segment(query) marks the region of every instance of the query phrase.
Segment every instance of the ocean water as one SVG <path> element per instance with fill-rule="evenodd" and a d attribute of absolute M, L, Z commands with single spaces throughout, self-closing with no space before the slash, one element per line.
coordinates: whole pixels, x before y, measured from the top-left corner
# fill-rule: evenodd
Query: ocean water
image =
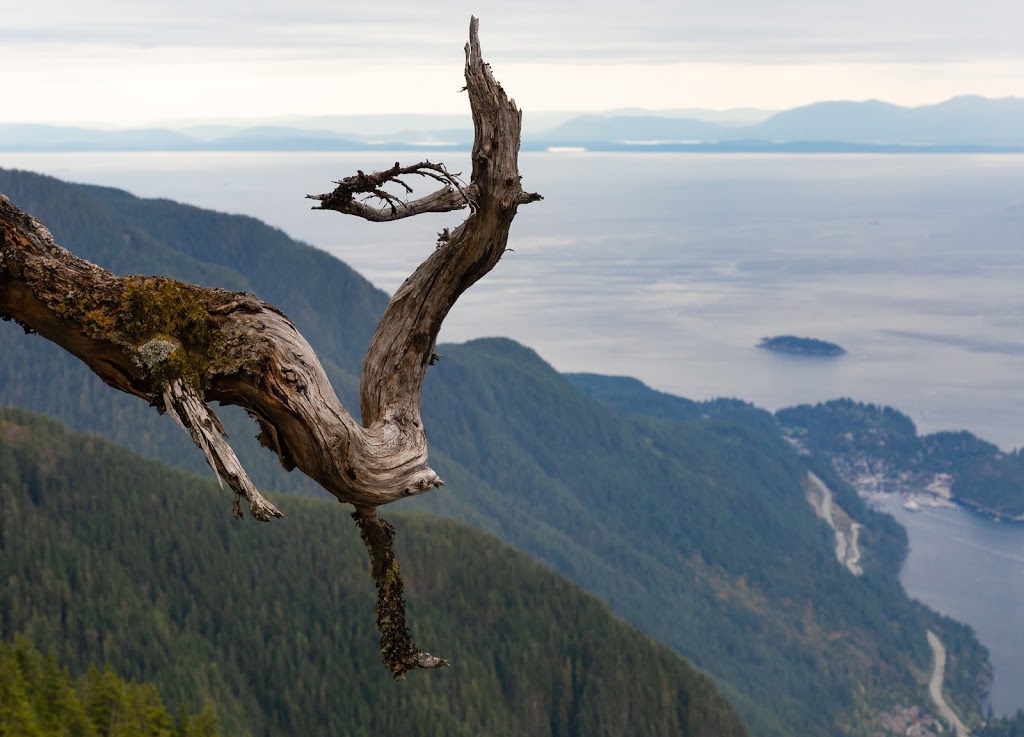
<path fill-rule="evenodd" d="M 546 200 L 520 208 L 510 241 L 513 252 L 459 301 L 445 325 L 442 341 L 502 334 L 531 346 L 560 370 L 634 375 L 658 389 L 693 398 L 738 397 L 770 409 L 843 396 L 895 406 L 911 416 L 922 431 L 967 428 L 1007 449 L 1024 444 L 1024 155 L 778 155 L 529 153 L 520 162 L 526 188 L 543 194 Z M 215 209 L 253 215 L 338 256 L 390 293 L 434 247 L 435 233 L 462 220 L 457 212 L 377 225 L 335 213 L 311 211 L 304 194 L 329 191 L 343 175 L 437 155 L 372 153 L 212 153 L 0 154 L 0 166 L 38 170 L 69 180 L 117 186 L 142 196 L 171 198 Z M 761 336 L 790 333 L 838 342 L 850 353 L 838 360 L 794 359 L 754 348 Z M 464 154 L 458 154 L 449 169 L 469 169 Z"/>

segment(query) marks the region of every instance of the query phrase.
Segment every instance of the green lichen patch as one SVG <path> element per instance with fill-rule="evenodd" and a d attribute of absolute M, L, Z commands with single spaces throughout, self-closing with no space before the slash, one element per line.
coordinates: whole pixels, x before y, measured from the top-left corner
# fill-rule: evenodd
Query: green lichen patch
<path fill-rule="evenodd" d="M 117 326 L 117 320 L 115 315 L 110 310 L 95 306 L 91 309 L 87 310 L 83 316 L 83 320 L 86 326 L 95 334 L 99 334 L 104 335 L 110 333 Z"/>
<path fill-rule="evenodd" d="M 219 339 L 218 326 L 209 313 L 214 294 L 211 290 L 162 277 L 129 277 L 105 284 L 102 288 L 62 291 L 49 306 L 61 318 L 78 322 L 85 333 L 95 340 L 105 340 L 123 346 L 157 389 L 161 389 L 175 379 L 180 379 L 201 392 L 209 369 L 216 358 L 215 342 Z"/>
<path fill-rule="evenodd" d="M 208 292 L 200 287 L 160 277 L 148 277 L 132 280 L 123 290 L 116 321 L 115 329 L 124 340 L 137 347 L 140 356 L 152 354 L 153 360 L 144 362 L 153 380 L 162 385 L 179 378 L 195 388 L 202 389 L 204 375 L 212 359 L 216 332 L 216 326 L 210 316 Z M 175 346 L 172 351 L 168 349 L 168 344 Z"/>
<path fill-rule="evenodd" d="M 389 586 L 402 585 L 402 579 L 399 565 L 397 560 L 393 560 L 387 568 L 383 577 Z"/>

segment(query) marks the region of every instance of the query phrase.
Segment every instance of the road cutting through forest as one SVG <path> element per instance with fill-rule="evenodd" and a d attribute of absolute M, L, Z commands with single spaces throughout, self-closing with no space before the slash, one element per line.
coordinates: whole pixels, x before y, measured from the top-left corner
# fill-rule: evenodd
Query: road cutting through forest
<path fill-rule="evenodd" d="M 933 666 L 931 678 L 929 684 L 929 693 L 940 715 L 958 737 L 970 737 L 969 731 L 945 700 L 942 691 L 946 658 L 946 651 L 941 641 L 933 631 L 927 630 L 927 640 L 933 652 Z"/>

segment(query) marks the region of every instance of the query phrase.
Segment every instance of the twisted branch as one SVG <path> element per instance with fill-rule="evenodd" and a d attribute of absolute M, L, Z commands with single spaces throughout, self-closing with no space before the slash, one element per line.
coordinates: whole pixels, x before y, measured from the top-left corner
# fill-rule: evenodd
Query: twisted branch
<path fill-rule="evenodd" d="M 472 178 L 467 185 L 440 164 L 424 162 L 343 178 L 332 193 L 311 197 L 321 203 L 314 209 L 333 210 L 375 221 L 396 220 L 424 212 L 445 212 L 470 207 L 470 214 L 459 227 L 439 233 L 438 246 L 392 297 L 367 351 L 360 382 L 360 424 L 338 400 L 312 348 L 280 310 L 252 295 L 199 287 L 159 277 L 118 276 L 74 256 L 56 244 L 47 229 L 0 194 L 0 318 L 12 319 L 73 353 L 110 386 L 142 398 L 186 428 L 213 468 L 237 495 L 247 499 L 253 518 L 267 520 L 282 514 L 257 492 L 226 440 L 208 401 L 241 406 L 260 424 L 260 441 L 276 453 L 285 469 L 299 468 L 342 502 L 353 504 L 378 590 L 378 619 L 383 659 L 398 679 L 409 669 L 439 667 L 447 662 L 416 649 L 406 628 L 401 576 L 392 551 L 393 528 L 376 515 L 377 507 L 444 484 L 428 464 L 426 436 L 420 414 L 420 398 L 425 371 L 437 358 L 434 347 L 442 322 L 459 296 L 497 264 L 506 248 L 510 227 L 518 206 L 541 197 L 521 190 L 518 166 L 521 114 L 492 76 L 480 53 L 477 19 L 472 18 L 466 54 L 466 83 L 475 129 Z M 432 194 L 408 202 L 386 191 L 388 185 L 413 193 L 402 177 L 421 176 L 443 185 Z"/>

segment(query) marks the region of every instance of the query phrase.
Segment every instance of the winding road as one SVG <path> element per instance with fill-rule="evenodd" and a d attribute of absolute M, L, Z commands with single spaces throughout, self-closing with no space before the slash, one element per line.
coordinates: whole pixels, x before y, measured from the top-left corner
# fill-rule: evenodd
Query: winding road
<path fill-rule="evenodd" d="M 845 531 L 837 525 L 833 508 L 839 509 L 838 505 L 834 504 L 832 491 L 814 472 L 808 472 L 808 480 L 819 495 L 816 501 L 811 501 L 816 512 L 834 531 L 836 538 L 836 556 L 839 562 L 847 568 L 852 574 L 859 576 L 863 574 L 863 569 L 859 563 L 861 555 L 858 543 L 861 525 L 852 521 L 841 509 L 843 519 L 848 525 Z"/>
<path fill-rule="evenodd" d="M 940 715 L 952 729 L 958 737 L 971 737 L 968 729 L 960 720 L 945 700 L 942 691 L 946 658 L 946 651 L 941 641 L 933 631 L 927 630 L 927 639 L 933 653 L 933 666 L 931 678 L 929 684 L 929 693 Z"/>
<path fill-rule="evenodd" d="M 824 482 L 813 473 L 809 472 L 808 477 L 812 489 L 817 492 L 816 498 L 808 497 L 818 514 L 834 531 L 836 536 L 836 556 L 840 563 L 844 565 L 855 575 L 863 575 L 863 570 L 860 564 L 861 553 L 858 544 L 861 525 L 848 519 L 847 515 L 843 514 L 844 522 L 849 522 L 845 533 L 836 523 L 834 510 L 838 508 L 834 502 L 832 492 Z M 946 701 L 942 693 L 946 660 L 945 646 L 933 631 L 927 630 L 927 639 L 933 654 L 933 666 L 928 688 L 930 696 L 935 705 L 941 719 L 949 726 L 956 737 L 970 737 L 970 732 Z"/>

